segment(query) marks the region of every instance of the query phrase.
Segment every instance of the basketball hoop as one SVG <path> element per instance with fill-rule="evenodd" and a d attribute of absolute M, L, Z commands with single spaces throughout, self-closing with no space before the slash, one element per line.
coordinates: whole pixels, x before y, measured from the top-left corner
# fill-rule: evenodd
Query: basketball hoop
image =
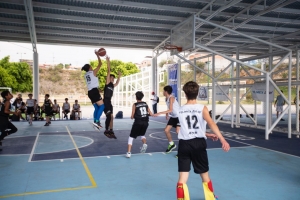
<path fill-rule="evenodd" d="M 173 45 L 166 45 L 162 48 L 169 50 L 177 50 L 178 52 L 182 52 L 182 47 L 177 46 Z"/>

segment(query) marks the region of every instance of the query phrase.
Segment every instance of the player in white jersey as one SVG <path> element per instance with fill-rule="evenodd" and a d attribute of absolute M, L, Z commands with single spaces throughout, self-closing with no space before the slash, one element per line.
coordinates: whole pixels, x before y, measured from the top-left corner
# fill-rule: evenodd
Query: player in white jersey
<path fill-rule="evenodd" d="M 177 114 L 179 107 L 179 105 L 175 97 L 171 95 L 173 91 L 172 87 L 168 85 L 164 87 L 164 93 L 163 93 L 166 98 L 166 102 L 168 109 L 169 110 L 165 111 L 154 114 L 154 116 L 157 116 L 162 114 L 166 114 L 166 119 L 169 120 L 165 129 L 165 133 L 167 138 L 169 142 L 168 149 L 167 147 L 166 153 L 170 153 L 172 150 L 176 148 L 176 144 L 174 143 L 172 139 L 171 132 L 170 132 L 172 127 L 176 128 L 176 133 L 178 133 L 177 126 L 179 122 L 178 119 Z"/>
<path fill-rule="evenodd" d="M 219 129 L 210 116 L 207 107 L 203 105 L 197 104 L 196 99 L 198 95 L 199 87 L 196 82 L 190 81 L 185 84 L 183 88 L 188 102 L 180 108 L 178 112 L 178 117 L 180 124 L 180 129 L 178 135 L 179 142 L 178 147 L 178 163 L 179 179 L 177 185 L 177 199 L 189 200 L 189 194 L 187 184 L 191 163 L 193 164 L 194 172 L 200 175 L 203 185 L 205 200 L 215 200 L 216 198 L 214 194 L 211 180 L 208 173 L 209 170 L 207 153 L 206 148 L 206 137 L 211 138 L 215 140 L 219 139 L 225 152 L 229 151 L 230 147 L 220 132 Z M 206 123 L 210 128 L 214 134 L 206 134 Z"/>
<path fill-rule="evenodd" d="M 90 64 L 86 64 L 82 67 L 81 71 L 86 71 L 85 76 L 86 83 L 88 88 L 88 96 L 90 99 L 95 109 L 94 112 L 94 121 L 93 125 L 99 129 L 103 127 L 101 126 L 100 122 L 100 118 L 103 112 L 104 108 L 104 104 L 102 98 L 100 94 L 99 87 L 99 81 L 97 75 L 98 71 L 99 71 L 102 64 L 100 57 L 96 51 L 95 52 L 95 53 L 98 59 L 98 64 L 97 68 L 93 69 Z M 110 62 L 108 57 L 106 57 L 107 62 Z"/>
<path fill-rule="evenodd" d="M 30 125 L 32 125 L 33 116 L 34 112 L 35 103 L 35 99 L 32 99 L 33 94 L 32 96 L 32 94 L 28 94 L 29 99 L 26 100 L 26 104 L 27 108 L 26 113 L 27 117 L 29 114 L 30 118 L 31 119 L 28 119 L 29 126 Z"/>

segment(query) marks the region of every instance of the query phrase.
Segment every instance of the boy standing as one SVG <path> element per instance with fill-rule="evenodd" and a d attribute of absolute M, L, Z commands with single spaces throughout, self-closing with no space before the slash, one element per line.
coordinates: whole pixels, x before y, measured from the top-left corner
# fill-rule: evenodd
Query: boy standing
<path fill-rule="evenodd" d="M 51 124 L 50 120 L 50 116 L 51 117 L 53 113 L 52 110 L 52 106 L 53 104 L 51 100 L 49 99 L 50 95 L 48 94 L 46 94 L 45 97 L 44 103 L 42 107 L 44 108 L 46 119 L 46 124 L 43 126 L 49 126 Z"/>
<path fill-rule="evenodd" d="M 179 123 L 178 119 L 177 114 L 179 107 L 179 105 L 176 99 L 172 94 L 173 90 L 171 86 L 170 87 L 169 85 L 164 87 L 164 91 L 163 94 L 166 98 L 166 102 L 168 110 L 166 111 L 160 112 L 155 114 L 154 116 L 157 116 L 162 114 L 166 114 L 166 119 L 169 120 L 165 129 L 165 133 L 169 142 L 168 149 L 167 147 L 166 153 L 170 153 L 172 150 L 176 148 L 176 144 L 174 143 L 172 139 L 171 132 L 170 132 L 172 127 L 176 128 L 176 133 L 178 133 L 179 128 L 177 128 L 178 123 Z"/>
<path fill-rule="evenodd" d="M 152 116 L 152 114 L 146 102 L 143 102 L 142 99 L 145 95 L 140 91 L 139 91 L 135 93 L 137 102 L 133 104 L 132 108 L 132 112 L 131 119 L 135 119 L 135 120 L 132 127 L 130 135 L 128 139 L 128 150 L 126 155 L 127 159 L 131 157 L 131 150 L 133 139 L 136 139 L 140 135 L 143 145 L 140 152 L 145 154 L 147 147 L 145 134 L 149 124 L 148 125 L 149 119 L 149 115 Z"/>
<path fill-rule="evenodd" d="M 10 101 L 13 97 L 13 95 L 8 91 L 3 91 L 1 94 L 2 98 L 4 99 L 2 104 L 0 106 L 0 129 L 1 133 L 0 140 L 0 146 L 2 146 L 2 141 L 4 138 L 5 137 L 16 132 L 17 132 L 18 129 L 9 121 L 9 115 L 12 114 L 18 115 L 18 112 L 21 112 L 17 110 L 15 112 L 11 112 L 10 109 L 11 109 L 11 105 Z"/>
<path fill-rule="evenodd" d="M 282 95 L 278 95 L 276 98 L 275 102 L 274 103 L 274 108 L 276 105 L 277 117 L 278 118 L 280 112 L 280 115 L 283 111 L 283 107 L 285 103 L 285 101 Z M 286 121 L 283 119 L 281 119 L 281 121 Z M 281 92 L 282 93 L 283 93 L 282 89 Z"/>
<path fill-rule="evenodd" d="M 33 94 L 32 96 L 32 94 L 28 94 L 29 99 L 26 100 L 27 109 L 26 114 L 30 116 L 30 120 L 29 118 L 28 121 L 29 125 L 32 125 L 33 116 L 34 112 L 35 103 L 35 99 L 32 99 Z"/>
<path fill-rule="evenodd" d="M 224 151 L 229 151 L 230 147 L 220 132 L 217 126 L 211 118 L 208 110 L 206 106 L 198 104 L 196 100 L 199 89 L 198 83 L 191 81 L 185 84 L 183 88 L 188 102 L 180 108 L 178 112 L 178 117 L 180 124 L 180 129 L 178 135 L 179 142 L 178 153 L 178 163 L 179 179 L 177 185 L 177 199 L 189 199 L 189 195 L 188 188 L 186 184 L 188 179 L 191 164 L 192 162 L 195 174 L 200 174 L 202 181 L 204 190 L 205 200 L 215 200 L 212 183 L 208 173 L 209 169 L 206 147 L 206 138 L 208 137 L 214 140 L 219 138 Z M 206 123 L 216 135 L 212 134 L 205 134 L 206 130 Z"/>

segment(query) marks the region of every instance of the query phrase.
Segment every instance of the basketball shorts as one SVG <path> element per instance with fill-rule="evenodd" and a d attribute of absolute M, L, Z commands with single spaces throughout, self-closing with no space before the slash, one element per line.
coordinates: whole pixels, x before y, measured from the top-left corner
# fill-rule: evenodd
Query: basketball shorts
<path fill-rule="evenodd" d="M 196 139 L 186 140 L 179 140 L 178 153 L 178 171 L 181 172 L 189 172 L 190 170 L 191 163 L 192 163 L 194 170 L 195 173 L 198 174 L 204 173 L 209 171 L 209 166 L 207 153 L 206 149 L 207 147 L 206 140 L 203 138 L 194 138 Z"/>
<path fill-rule="evenodd" d="M 29 115 L 34 113 L 34 107 L 27 107 L 27 109 L 26 113 Z"/>
<path fill-rule="evenodd" d="M 45 116 L 49 116 L 48 117 L 53 115 L 53 111 L 51 107 L 50 108 L 46 108 L 45 111 Z"/>
<path fill-rule="evenodd" d="M 169 125 L 175 128 L 179 125 L 179 121 L 178 118 L 176 118 L 170 117 L 169 121 L 168 121 L 167 125 Z"/>
<path fill-rule="evenodd" d="M 88 96 L 93 104 L 103 99 L 102 98 L 101 96 L 98 88 L 94 88 L 88 91 Z"/>
<path fill-rule="evenodd" d="M 104 99 L 104 103 L 105 109 L 104 107 L 104 112 L 107 116 L 109 114 L 113 114 L 113 107 L 111 101 L 107 100 Z"/>
<path fill-rule="evenodd" d="M 136 139 L 138 136 L 144 136 L 147 130 L 148 126 L 149 125 L 147 121 L 141 121 L 139 122 L 135 122 L 133 123 L 131 131 L 130 136 L 131 137 Z"/>

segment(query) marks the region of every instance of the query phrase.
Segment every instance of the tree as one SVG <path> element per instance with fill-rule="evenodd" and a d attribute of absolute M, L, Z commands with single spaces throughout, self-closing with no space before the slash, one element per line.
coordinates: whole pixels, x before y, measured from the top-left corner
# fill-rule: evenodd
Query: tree
<path fill-rule="evenodd" d="M 0 84 L 4 86 L 10 87 L 16 92 L 31 92 L 32 90 L 32 83 L 33 85 L 32 78 L 32 72 L 29 65 L 27 63 L 21 62 L 9 62 L 9 56 L 7 56 L 0 61 L 0 67 L 2 68 L 1 73 L 1 75 L 3 83 Z M 3 78 L 4 74 L 7 78 Z"/>
<path fill-rule="evenodd" d="M 118 75 L 118 71 L 121 71 L 122 75 L 123 76 L 127 76 L 131 74 L 138 73 L 139 71 L 139 70 L 136 65 L 130 62 L 125 63 L 119 60 L 112 60 L 110 61 L 111 69 L 111 74 L 115 75 L 117 79 Z M 102 65 L 97 75 L 99 80 L 100 88 L 103 89 L 105 85 L 107 73 L 107 62 L 103 60 L 102 61 Z M 95 61 L 91 61 L 90 64 L 94 70 L 98 65 L 98 61 L 96 59 Z"/>
<path fill-rule="evenodd" d="M 172 64 L 176 63 L 172 57 L 171 57 L 167 60 L 161 60 L 159 64 L 159 68 L 160 66 L 161 68 L 166 64 Z"/>

